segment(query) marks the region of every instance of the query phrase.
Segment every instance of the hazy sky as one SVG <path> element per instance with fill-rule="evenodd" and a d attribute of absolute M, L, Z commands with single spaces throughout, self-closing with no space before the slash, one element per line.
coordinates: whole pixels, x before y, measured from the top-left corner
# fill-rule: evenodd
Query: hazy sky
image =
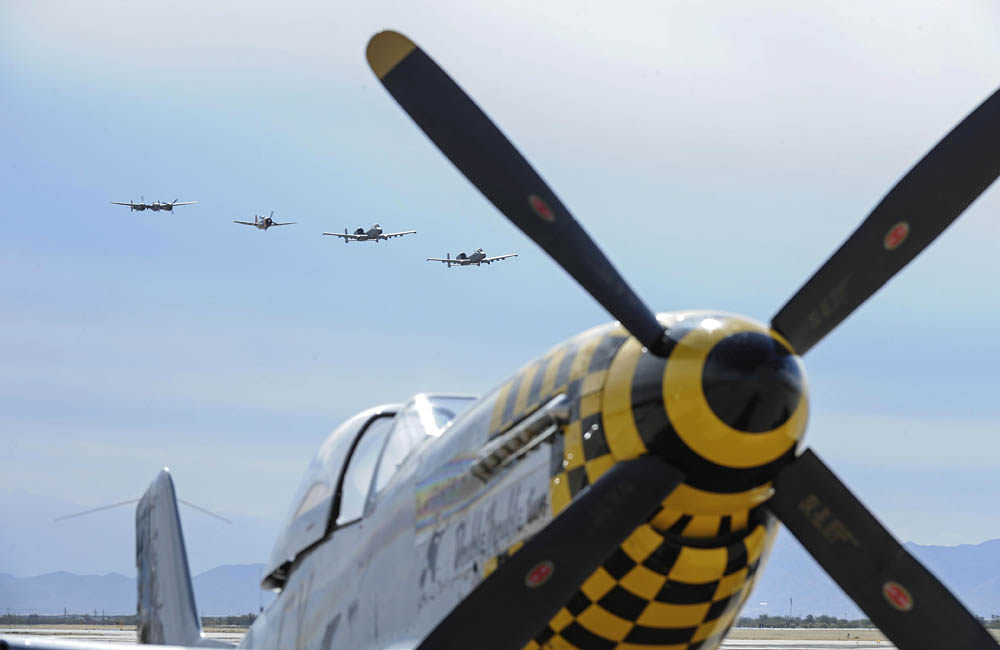
<path fill-rule="evenodd" d="M 504 220 L 428 142 L 371 75 L 362 55 L 371 33 L 398 28 L 419 43 L 492 115 L 654 309 L 723 308 L 766 321 L 853 229 L 900 176 L 1000 83 L 1000 5 L 989 0 L 961 2 L 579 2 L 173 2 L 5 0 L 0 6 L 2 234 L 0 240 L 0 502 L 8 520 L 0 533 L 0 571 L 26 575 L 56 570 L 134 572 L 130 511 L 55 525 L 50 516 L 138 496 L 163 464 L 172 467 L 181 497 L 232 516 L 232 528 L 185 513 L 193 569 L 264 560 L 301 473 L 326 433 L 357 409 L 426 391 L 482 393 L 550 346 L 609 318 L 569 277 Z M 1000 403 L 997 280 L 1000 194 L 992 187 L 932 248 L 806 357 L 813 405 L 808 441 L 900 538 L 926 544 L 972 543 L 1000 536 Z M 344 245 L 319 233 L 378 222 L 388 229 L 417 229 L 419 235 L 376 245 Z M 422 259 L 479 247 L 520 257 L 492 267 L 450 270 Z M 200 201 L 173 214 L 135 213 L 107 202 L 147 199 Z M 262 233 L 230 222 L 269 211 L 299 224 Z"/>

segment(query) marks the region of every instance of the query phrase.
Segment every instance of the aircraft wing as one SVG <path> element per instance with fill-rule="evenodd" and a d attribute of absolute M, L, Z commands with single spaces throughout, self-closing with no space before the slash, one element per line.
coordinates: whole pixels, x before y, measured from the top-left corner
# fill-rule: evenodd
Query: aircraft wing
<path fill-rule="evenodd" d="M 170 204 L 174 206 L 179 206 L 196 204 L 199 202 L 195 201 L 191 201 L 193 202 L 177 202 Z"/>
<path fill-rule="evenodd" d="M 0 635 L 0 649 L 5 650 L 149 650 L 153 648 L 165 650 L 202 650 L 207 647 L 234 647 L 230 644 L 203 637 L 204 645 L 191 646 L 143 645 L 132 643 L 82 641 L 58 639 L 53 637 L 26 635 Z"/>
<path fill-rule="evenodd" d="M 436 261 L 446 263 L 459 263 L 462 261 L 460 260 L 453 259 L 437 258 L 427 258 L 427 261 Z"/>
<path fill-rule="evenodd" d="M 345 233 L 327 232 L 323 232 L 322 235 L 327 235 L 339 237 L 344 239 L 351 240 L 358 239 L 357 235 Z"/>
<path fill-rule="evenodd" d="M 116 202 L 112 201 L 111 204 L 126 206 L 130 206 L 137 205 L 135 206 L 142 205 L 143 204 L 136 204 L 129 202 Z"/>
<path fill-rule="evenodd" d="M 399 237 L 410 234 L 415 234 L 417 231 L 403 231 L 399 232 L 391 233 L 381 235 L 381 238 L 387 239 L 395 237 Z"/>
<path fill-rule="evenodd" d="M 482 263 L 486 263 L 488 264 L 496 261 L 500 261 L 509 258 L 516 257 L 518 254 L 507 254 L 499 256 L 492 257 L 488 257 L 482 260 Z"/>
<path fill-rule="evenodd" d="M 271 226 L 275 226 L 292 225 L 298 222 L 273 222 L 272 221 Z"/>
<path fill-rule="evenodd" d="M 253 222 L 241 221 L 235 220 L 232 222 L 239 224 L 247 225 L 252 226 L 256 226 L 257 224 Z"/>

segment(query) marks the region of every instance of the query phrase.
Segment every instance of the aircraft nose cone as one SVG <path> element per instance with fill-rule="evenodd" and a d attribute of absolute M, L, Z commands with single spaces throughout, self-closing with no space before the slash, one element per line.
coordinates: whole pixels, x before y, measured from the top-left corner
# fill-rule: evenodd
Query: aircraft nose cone
<path fill-rule="evenodd" d="M 767 335 L 756 332 L 740 332 L 724 338 L 715 345 L 706 359 L 702 376 L 702 387 L 707 403 L 718 418 L 734 429 L 748 433 L 761 433 L 770 431 L 784 424 L 795 410 L 803 394 L 803 376 L 796 359 L 779 343 Z"/>

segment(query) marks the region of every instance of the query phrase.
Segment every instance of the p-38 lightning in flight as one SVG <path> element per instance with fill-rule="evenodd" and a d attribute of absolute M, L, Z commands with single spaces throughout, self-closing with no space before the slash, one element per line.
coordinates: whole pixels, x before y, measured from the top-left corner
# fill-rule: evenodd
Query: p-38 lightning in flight
<path fill-rule="evenodd" d="M 295 224 L 297 222 L 277 222 L 273 220 L 274 211 L 271 211 L 270 216 L 264 217 L 255 214 L 253 222 L 234 220 L 234 223 L 256 227 L 261 230 L 266 230 L 271 227 Z"/>
<path fill-rule="evenodd" d="M 450 257 L 450 253 L 446 254 L 446 258 L 427 258 L 427 261 L 443 262 L 447 264 L 449 268 L 454 265 L 461 266 L 467 266 L 474 265 L 479 266 L 483 264 L 488 264 L 518 256 L 515 254 L 508 254 L 492 257 L 487 257 L 482 248 L 477 248 L 472 254 L 468 255 L 463 252 L 459 252 L 454 259 Z"/>
<path fill-rule="evenodd" d="M 146 204 L 142 198 L 139 203 L 127 202 L 109 202 L 112 204 L 126 206 L 130 207 L 130 211 L 142 211 L 146 210 L 159 211 L 165 211 L 172 212 L 174 207 L 188 205 L 192 205 L 197 203 L 197 201 L 185 202 L 181 202 L 177 199 L 171 202 L 161 202 L 157 200 L 150 204 Z"/>
<path fill-rule="evenodd" d="M 264 650 L 662 650 L 718 648 L 758 578 L 780 520 L 898 648 L 998 648 L 992 637 L 943 585 L 907 552 L 814 453 L 800 448 L 809 409 L 802 357 L 937 237 L 1000 174 L 1000 92 L 993 95 L 961 122 L 899 181 L 851 236 L 775 315 L 769 325 L 719 310 L 652 313 L 542 179 L 481 110 L 432 59 L 400 33 L 382 31 L 368 42 L 367 60 L 380 82 L 447 158 L 509 219 L 565 269 L 617 321 L 588 330 L 546 352 L 481 399 L 426 395 L 361 411 L 327 437 L 306 473 L 268 564 L 263 586 L 280 593 L 257 618 L 239 646 Z M 152 482 L 136 510 L 139 643 L 200 647 L 221 645 L 201 636 L 171 480 L 165 471 Z M 0 638 L 1 650 L 122 650 L 115 646 L 8 636 Z"/>
<path fill-rule="evenodd" d="M 379 223 L 377 223 L 367 230 L 359 227 L 355 230 L 353 234 L 349 233 L 346 228 L 343 234 L 332 232 L 324 232 L 321 234 L 343 238 L 345 244 L 353 241 L 373 241 L 378 242 L 382 240 L 387 240 L 396 237 L 401 237 L 410 234 L 416 234 L 415 230 L 390 233 L 384 233 Z"/>

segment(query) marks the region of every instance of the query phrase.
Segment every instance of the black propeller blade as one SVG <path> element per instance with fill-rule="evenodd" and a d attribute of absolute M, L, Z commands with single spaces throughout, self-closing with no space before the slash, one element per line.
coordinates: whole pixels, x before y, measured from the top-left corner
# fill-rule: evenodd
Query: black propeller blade
<path fill-rule="evenodd" d="M 1000 91 L 997 91 L 959 124 L 898 182 L 861 225 L 794 296 L 784 306 L 772 320 L 772 326 L 781 333 L 801 356 L 849 315 L 927 246 L 971 204 L 1000 175 Z"/>
<path fill-rule="evenodd" d="M 934 576 L 906 551 L 817 456 L 808 450 L 779 472 L 774 482 L 775 492 L 767 506 L 799 540 L 827 572 L 883 632 L 900 648 L 930 648 L 997 649 L 998 645 L 984 627 Z"/>
<path fill-rule="evenodd" d="M 511 221 L 540 246 L 632 334 L 654 353 L 661 349 L 663 329 L 653 313 L 631 289 L 607 258 L 535 171 L 493 123 L 438 65 L 408 39 L 397 32 L 387 31 L 375 35 L 368 44 L 367 57 L 370 66 L 388 91 L 449 160 Z"/>
<path fill-rule="evenodd" d="M 648 519 L 660 503 L 684 479 L 680 472 L 655 456 L 644 456 L 617 464 L 576 498 L 562 513 L 482 582 L 423 640 L 416 650 L 509 650 L 521 648 L 540 632 L 585 581 L 637 527 Z"/>

